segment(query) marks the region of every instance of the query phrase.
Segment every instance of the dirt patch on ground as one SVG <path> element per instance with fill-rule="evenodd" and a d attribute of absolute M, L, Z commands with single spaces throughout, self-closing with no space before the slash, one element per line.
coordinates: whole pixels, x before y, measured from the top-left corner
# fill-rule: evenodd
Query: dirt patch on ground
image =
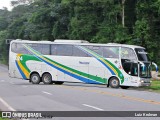
<path fill-rule="evenodd" d="M 151 74 L 153 79 L 160 80 L 160 77 L 158 72 L 154 71 L 152 71 Z"/>

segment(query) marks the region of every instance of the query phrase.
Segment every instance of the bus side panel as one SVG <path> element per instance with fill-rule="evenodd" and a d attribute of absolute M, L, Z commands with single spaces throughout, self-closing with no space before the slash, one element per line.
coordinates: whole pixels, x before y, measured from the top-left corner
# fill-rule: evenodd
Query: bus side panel
<path fill-rule="evenodd" d="M 15 73 L 14 68 L 16 68 L 15 61 L 15 59 L 13 53 L 10 52 L 9 55 L 9 76 L 11 77 L 15 77 Z"/>
<path fill-rule="evenodd" d="M 132 76 L 128 74 L 123 70 L 122 69 L 122 73 L 123 73 L 125 77 L 124 78 L 124 83 L 120 85 L 125 86 L 137 86 L 138 87 L 139 86 L 139 82 L 140 78 L 137 76 Z"/>
<path fill-rule="evenodd" d="M 122 64 L 121 66 L 121 61 L 119 59 L 115 59 L 109 58 L 107 59 L 114 64 L 121 72 L 124 77 L 124 79 L 123 84 L 120 79 L 120 85 L 129 86 L 131 85 L 130 79 L 131 81 L 132 77 L 126 73 L 123 69 Z"/>
<path fill-rule="evenodd" d="M 103 79 L 105 80 L 102 80 L 102 83 L 106 83 L 107 78 L 111 75 L 109 73 L 108 75 L 108 70 L 106 70 L 105 66 L 102 64 L 96 59 L 92 57 L 90 57 L 89 72 L 89 74 L 94 75 Z"/>
<path fill-rule="evenodd" d="M 19 64 L 15 61 L 19 58 L 17 58 L 17 54 L 12 52 L 10 52 L 9 59 L 9 76 L 14 78 L 18 78 L 22 79 L 23 78 L 21 74 L 17 64 Z"/>
<path fill-rule="evenodd" d="M 40 75 L 41 78 L 43 74 L 46 73 L 50 73 L 52 75 L 52 79 L 53 81 L 57 81 L 57 70 L 53 69 L 52 67 L 47 64 L 43 62 L 34 61 L 30 60 L 31 61 L 27 61 L 26 65 L 27 65 L 31 72 L 29 73 L 36 72 Z"/>
<path fill-rule="evenodd" d="M 79 57 L 63 56 L 54 56 L 50 58 L 53 58 L 51 59 L 61 64 L 65 65 L 65 66 L 73 69 L 79 71 L 83 72 L 87 74 L 88 74 L 88 64 L 86 65 L 87 64 L 83 65 L 85 64 L 80 64 L 81 61 L 87 61 L 88 58 L 83 57 Z M 74 77 L 71 75 L 69 75 L 66 73 L 56 69 L 58 74 L 56 75 L 58 75 L 58 79 L 56 80 L 61 81 L 76 82 L 83 82 L 76 77 Z M 70 73 L 76 74 L 73 70 L 69 70 Z M 55 69 L 54 67 L 53 69 Z M 87 80 L 86 82 L 88 82 Z"/>

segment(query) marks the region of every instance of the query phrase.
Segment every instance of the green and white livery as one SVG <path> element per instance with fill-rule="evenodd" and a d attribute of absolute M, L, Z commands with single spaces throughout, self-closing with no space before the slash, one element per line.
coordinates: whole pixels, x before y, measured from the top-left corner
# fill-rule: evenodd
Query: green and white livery
<path fill-rule="evenodd" d="M 23 78 L 24 80 L 28 80 L 34 84 L 39 84 L 41 81 L 45 84 L 49 84 L 53 83 L 57 84 L 61 84 L 64 82 L 79 82 L 95 84 L 105 84 L 114 88 L 118 88 L 120 86 L 123 88 L 127 88 L 130 86 L 146 86 L 150 85 L 151 71 L 151 62 L 148 61 L 147 54 L 145 51 L 145 48 L 138 46 L 118 44 L 97 44 L 89 43 L 83 40 L 55 40 L 54 42 L 46 41 L 39 41 L 17 40 L 13 40 L 10 45 L 9 62 L 9 76 L 17 78 Z"/>

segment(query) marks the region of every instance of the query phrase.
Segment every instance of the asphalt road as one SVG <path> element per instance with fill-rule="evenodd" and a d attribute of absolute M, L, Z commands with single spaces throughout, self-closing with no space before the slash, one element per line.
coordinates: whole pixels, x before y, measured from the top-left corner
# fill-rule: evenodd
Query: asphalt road
<path fill-rule="evenodd" d="M 126 90 L 122 89 L 116 89 L 108 88 L 104 85 L 95 85 L 76 83 L 65 83 L 62 85 L 43 85 L 45 84 L 34 85 L 24 80 L 13 78 L 8 77 L 8 67 L 0 65 L 0 109 L 4 111 L 160 111 L 160 94 L 146 91 L 139 91 L 135 88 Z M 88 118 L 94 120 L 105 119 L 105 120 L 110 118 Z M 57 120 L 61 120 L 66 118 L 54 118 Z M 136 119 L 138 118 L 122 118 L 120 119 Z M 113 118 L 116 120 L 119 120 L 120 118 Z M 74 118 L 69 118 L 69 120 L 76 119 Z M 76 118 L 81 120 L 82 118 Z"/>

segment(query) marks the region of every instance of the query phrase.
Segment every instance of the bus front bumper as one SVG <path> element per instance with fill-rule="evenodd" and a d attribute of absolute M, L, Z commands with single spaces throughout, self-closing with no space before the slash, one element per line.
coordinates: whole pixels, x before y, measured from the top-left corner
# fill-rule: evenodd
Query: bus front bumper
<path fill-rule="evenodd" d="M 151 84 L 151 83 L 150 79 L 141 79 L 139 83 L 139 86 L 150 86 Z"/>
<path fill-rule="evenodd" d="M 150 83 L 140 83 L 139 87 L 140 86 L 150 86 L 152 84 Z"/>

